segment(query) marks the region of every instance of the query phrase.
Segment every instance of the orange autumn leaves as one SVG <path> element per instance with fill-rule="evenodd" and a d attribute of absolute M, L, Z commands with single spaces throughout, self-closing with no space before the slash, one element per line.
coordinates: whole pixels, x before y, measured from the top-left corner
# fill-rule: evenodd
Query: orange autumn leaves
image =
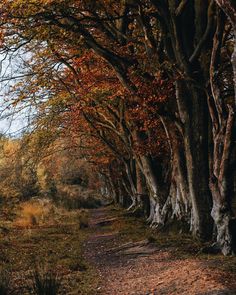
<path fill-rule="evenodd" d="M 76 77 L 74 72 L 69 75 L 69 80 L 73 81 L 76 78 L 77 84 L 74 90 L 76 94 L 77 100 L 65 115 L 64 119 L 71 133 L 71 137 L 76 141 L 79 134 L 84 137 L 89 151 L 99 151 L 90 157 L 99 162 L 106 162 L 115 156 L 106 144 L 99 138 L 98 133 L 106 132 L 111 142 L 116 145 L 116 149 L 125 154 L 128 150 L 123 146 L 124 142 L 119 137 L 125 137 L 120 121 L 124 120 L 126 126 L 131 134 L 136 130 L 152 133 L 152 140 L 149 139 L 138 142 L 133 138 L 133 147 L 137 153 L 141 154 L 150 152 L 156 154 L 163 152 L 166 148 L 165 135 L 159 116 L 160 111 L 164 111 L 164 105 L 173 97 L 173 84 L 167 79 L 159 75 L 152 81 L 138 78 L 135 73 L 131 73 L 131 78 L 139 91 L 134 95 L 122 87 L 113 70 L 109 67 L 105 61 L 98 57 L 91 51 L 88 51 L 83 55 L 74 61 L 73 66 L 77 73 Z M 85 117 L 89 117 L 92 122 L 88 122 Z M 109 155 L 106 160 L 104 155 Z"/>

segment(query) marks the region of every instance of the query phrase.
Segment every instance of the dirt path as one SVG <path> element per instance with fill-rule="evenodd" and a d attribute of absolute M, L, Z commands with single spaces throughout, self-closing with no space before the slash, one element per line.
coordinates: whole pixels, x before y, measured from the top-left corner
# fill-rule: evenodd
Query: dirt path
<path fill-rule="evenodd" d="M 139 242 L 134 243 L 126 240 L 126 243 L 122 238 L 122 228 L 116 229 L 111 225 L 117 220 L 111 209 L 97 209 L 92 211 L 90 220 L 91 234 L 85 245 L 85 256 L 96 268 L 101 278 L 100 284 L 94 294 L 111 295 L 152 295 L 175 295 L 179 294 L 186 295 L 217 295 L 236 294 L 236 278 L 235 274 L 221 271 L 206 259 L 190 258 L 181 258 L 175 257 L 170 249 L 161 248 L 144 240 Z"/>

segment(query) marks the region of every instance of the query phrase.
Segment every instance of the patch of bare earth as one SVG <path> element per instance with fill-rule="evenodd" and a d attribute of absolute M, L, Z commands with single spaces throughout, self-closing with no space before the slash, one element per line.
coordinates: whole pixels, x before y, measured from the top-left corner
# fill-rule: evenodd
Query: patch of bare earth
<path fill-rule="evenodd" d="M 195 258 L 180 259 L 174 256 L 170 249 L 165 250 L 161 249 L 145 240 L 138 242 L 130 242 L 124 243 L 120 238 L 120 232 L 113 229 L 107 225 L 113 222 L 114 218 L 109 210 L 105 209 L 97 209 L 92 212 L 90 224 L 92 233 L 85 246 L 85 256 L 96 268 L 101 278 L 100 284 L 94 294 L 111 295 L 160 295 L 164 294 L 169 295 L 175 295 L 179 294 L 186 295 L 217 295 L 236 294 L 236 279 L 235 274 L 225 272 L 209 267 L 208 262 Z"/>

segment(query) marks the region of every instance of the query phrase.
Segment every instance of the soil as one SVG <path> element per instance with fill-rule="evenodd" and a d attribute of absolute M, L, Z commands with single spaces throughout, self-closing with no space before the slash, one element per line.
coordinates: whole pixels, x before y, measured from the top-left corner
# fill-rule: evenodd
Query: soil
<path fill-rule="evenodd" d="M 107 208 L 101 208 L 91 211 L 90 226 L 90 235 L 84 245 L 85 253 L 85 257 L 96 269 L 100 277 L 99 283 L 93 294 L 108 295 L 116 295 L 120 294 L 125 295 L 175 295 L 179 294 L 184 295 L 231 295 L 236 294 L 236 277 L 235 273 L 222 270 L 219 266 L 219 260 L 224 261 L 223 257 L 219 257 L 208 259 L 195 256 L 182 257 L 176 254 L 173 248 L 160 246 L 156 243 L 143 239 L 133 241 L 131 237 L 122 235 L 122 226 L 117 227 L 113 226 L 116 222 L 116 217 L 113 211 Z"/>

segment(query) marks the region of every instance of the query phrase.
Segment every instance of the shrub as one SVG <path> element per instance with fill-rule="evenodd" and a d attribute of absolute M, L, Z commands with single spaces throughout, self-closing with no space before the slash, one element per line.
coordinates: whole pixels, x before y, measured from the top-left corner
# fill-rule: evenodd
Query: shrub
<path fill-rule="evenodd" d="M 59 291 L 61 287 L 61 281 L 58 275 L 55 271 L 51 271 L 42 266 L 41 268 L 37 267 L 36 266 L 33 272 L 32 283 L 32 288 L 35 294 L 40 295 L 55 295 L 59 294 Z"/>
<path fill-rule="evenodd" d="M 18 216 L 14 222 L 15 226 L 25 228 L 38 225 L 45 222 L 45 220 L 49 220 L 52 216 L 50 215 L 53 215 L 54 206 L 48 200 L 44 199 L 40 200 L 41 199 L 35 199 L 21 204 L 20 209 Z"/>
<path fill-rule="evenodd" d="M 90 209 L 99 208 L 101 205 L 101 201 L 98 199 L 94 197 L 90 196 L 86 198 L 87 197 L 70 198 L 65 196 L 65 197 L 61 199 L 61 205 L 67 209 L 68 210 L 74 210 L 83 208 L 84 209 Z"/>
<path fill-rule="evenodd" d="M 26 202 L 21 205 L 21 206 L 18 218 L 15 221 L 15 225 L 19 227 L 28 227 L 33 226 L 38 224 L 40 218 L 42 217 L 43 213 L 43 208 L 37 204 L 37 205 L 33 203 L 29 202 Z"/>

